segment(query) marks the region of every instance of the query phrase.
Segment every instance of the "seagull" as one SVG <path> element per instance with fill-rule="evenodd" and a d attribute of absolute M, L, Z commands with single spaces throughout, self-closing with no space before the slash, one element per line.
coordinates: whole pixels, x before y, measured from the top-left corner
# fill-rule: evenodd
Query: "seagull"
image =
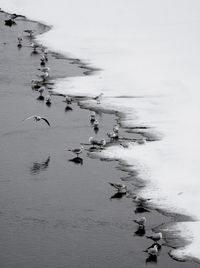
<path fill-rule="evenodd" d="M 20 37 L 18 37 L 18 45 L 17 45 L 20 49 L 22 47 L 22 43 L 23 39 Z"/>
<path fill-rule="evenodd" d="M 115 131 L 108 133 L 107 132 L 107 136 L 111 139 L 118 139 L 119 137 L 118 132 L 113 132 Z"/>
<path fill-rule="evenodd" d="M 68 151 L 70 151 L 76 154 L 78 159 L 80 153 L 81 154 L 83 152 L 84 148 L 81 144 L 80 148 L 72 149 L 68 149 Z"/>
<path fill-rule="evenodd" d="M 155 233 L 150 236 L 145 236 L 150 239 L 151 239 L 155 242 L 156 242 L 162 239 L 162 234 L 160 231 L 159 233 Z"/>
<path fill-rule="evenodd" d="M 40 60 L 40 65 L 44 66 L 46 61 L 45 56 L 43 55 Z"/>
<path fill-rule="evenodd" d="M 33 35 L 34 31 L 32 30 L 31 30 L 27 29 L 29 30 L 25 30 L 23 31 L 29 34 L 29 37 L 33 37 Z"/>
<path fill-rule="evenodd" d="M 141 138 L 143 139 L 137 140 L 137 143 L 141 145 L 146 143 L 146 139 L 145 138 Z"/>
<path fill-rule="evenodd" d="M 31 85 L 32 89 L 39 89 L 41 86 L 42 85 L 42 81 L 34 79 L 31 80 Z"/>
<path fill-rule="evenodd" d="M 42 67 L 44 68 L 39 68 L 37 69 L 44 73 L 47 72 L 51 71 L 50 70 L 50 67 Z"/>
<path fill-rule="evenodd" d="M 101 98 L 102 100 L 103 93 L 100 93 L 99 95 L 93 98 L 93 99 L 97 101 L 97 104 L 100 104 Z"/>
<path fill-rule="evenodd" d="M 150 198 L 146 198 L 139 196 L 133 196 L 132 198 L 135 202 L 142 203 L 147 203 L 145 202 L 152 200 Z"/>
<path fill-rule="evenodd" d="M 92 137 L 90 137 L 89 140 L 90 144 L 94 146 L 94 145 L 101 146 L 99 147 L 104 146 L 106 145 L 106 143 L 105 139 L 99 140 L 95 139 Z"/>
<path fill-rule="evenodd" d="M 47 95 L 46 99 L 46 103 L 47 105 L 51 105 L 51 96 L 49 95 Z"/>
<path fill-rule="evenodd" d="M 67 103 L 69 106 L 72 102 L 72 98 L 68 96 L 66 96 L 64 101 L 63 102 Z"/>
<path fill-rule="evenodd" d="M 113 131 L 114 133 L 118 133 L 119 131 L 119 125 L 117 123 L 115 126 L 114 124 Z"/>
<path fill-rule="evenodd" d="M 146 217 L 139 217 L 141 218 L 137 218 L 137 219 L 133 221 L 136 222 L 139 226 L 143 227 L 146 223 Z"/>
<path fill-rule="evenodd" d="M 119 191 L 117 192 L 126 192 L 127 190 L 127 186 L 123 184 L 111 183 L 109 181 L 109 184 L 113 187 Z"/>
<path fill-rule="evenodd" d="M 125 143 L 120 143 L 120 147 L 121 146 L 126 149 L 127 148 L 129 148 L 129 144 Z"/>
<path fill-rule="evenodd" d="M 94 130 L 100 129 L 99 128 L 99 123 L 97 119 L 96 119 L 93 124 Z"/>
<path fill-rule="evenodd" d="M 33 48 L 33 53 L 37 53 L 37 48 L 39 48 L 41 46 L 35 43 L 31 43 L 31 47 Z"/>
<path fill-rule="evenodd" d="M 50 125 L 49 121 L 45 118 L 40 116 L 34 115 L 32 116 L 31 116 L 23 120 L 23 121 L 28 120 L 33 118 L 35 120 L 33 121 L 39 122 L 37 121 L 44 120 L 50 127 Z"/>
<path fill-rule="evenodd" d="M 90 118 L 90 122 L 93 123 L 94 122 L 96 118 L 95 119 L 96 114 L 95 111 L 93 111 Z"/>
<path fill-rule="evenodd" d="M 47 72 L 45 72 L 39 75 L 36 75 L 44 80 L 42 81 L 44 82 L 48 79 L 49 75 L 49 73 Z"/>
<path fill-rule="evenodd" d="M 158 252 L 158 246 L 156 245 L 153 246 L 155 247 L 152 247 L 146 250 L 145 252 L 146 252 L 150 255 L 157 256 Z"/>
<path fill-rule="evenodd" d="M 45 88 L 46 87 L 42 86 L 38 89 L 38 91 L 40 94 L 41 97 L 43 93 L 45 89 Z"/>

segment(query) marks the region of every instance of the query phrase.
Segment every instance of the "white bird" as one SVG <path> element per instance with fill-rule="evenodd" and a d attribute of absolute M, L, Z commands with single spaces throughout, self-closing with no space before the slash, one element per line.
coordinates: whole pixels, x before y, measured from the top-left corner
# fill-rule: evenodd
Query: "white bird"
<path fill-rule="evenodd" d="M 68 151 L 70 151 L 76 154 L 78 158 L 80 153 L 81 154 L 83 152 L 84 148 L 81 144 L 80 148 L 72 149 L 68 149 Z"/>
<path fill-rule="evenodd" d="M 35 43 L 31 43 L 31 47 L 33 48 L 33 52 L 36 53 L 37 53 L 37 48 L 39 48 L 41 46 Z"/>
<path fill-rule="evenodd" d="M 48 95 L 46 97 L 46 104 L 49 105 L 51 104 L 51 97 L 52 96 Z"/>
<path fill-rule="evenodd" d="M 137 219 L 133 221 L 135 222 L 140 226 L 144 226 L 146 223 L 146 217 L 139 217 L 141 218 L 137 218 Z"/>
<path fill-rule="evenodd" d="M 20 49 L 22 46 L 22 41 L 23 41 L 22 37 L 18 37 L 18 45 L 17 45 Z"/>
<path fill-rule="evenodd" d="M 151 239 L 155 242 L 157 242 L 162 239 L 162 234 L 160 231 L 159 233 L 155 233 L 150 236 L 145 236 L 150 239 Z"/>
<path fill-rule="evenodd" d="M 50 67 L 46 66 L 47 67 L 39 68 L 37 69 L 44 73 L 47 72 L 51 71 L 50 70 Z"/>
<path fill-rule="evenodd" d="M 65 96 L 65 100 L 63 102 L 67 103 L 68 105 L 72 103 L 72 98 L 69 96 Z"/>
<path fill-rule="evenodd" d="M 109 181 L 109 184 L 113 187 L 119 191 L 117 192 L 122 192 L 126 193 L 127 189 L 127 186 L 123 184 L 117 183 L 110 183 Z"/>
<path fill-rule="evenodd" d="M 32 89 L 39 89 L 41 87 L 42 83 L 42 81 L 34 79 L 32 80 L 31 81 L 31 85 Z"/>
<path fill-rule="evenodd" d="M 120 143 L 120 147 L 121 146 L 124 148 L 129 148 L 129 144 L 125 143 Z"/>
<path fill-rule="evenodd" d="M 147 253 L 150 255 L 156 256 L 158 253 L 158 246 L 156 245 L 154 245 L 154 247 L 147 249 Z"/>
<path fill-rule="evenodd" d="M 40 65 L 43 66 L 46 64 L 46 59 L 44 55 L 43 55 L 40 60 Z"/>
<path fill-rule="evenodd" d="M 49 73 L 47 72 L 45 72 L 39 75 L 36 75 L 44 80 L 42 81 L 44 82 L 48 79 L 49 75 Z"/>
<path fill-rule="evenodd" d="M 45 89 L 45 88 L 46 87 L 42 86 L 38 89 L 38 91 L 40 94 L 41 97 L 43 93 Z"/>
<path fill-rule="evenodd" d="M 99 127 L 99 123 L 97 119 L 96 119 L 93 124 L 94 129 L 96 129 L 96 131 Z"/>
<path fill-rule="evenodd" d="M 24 32 L 28 33 L 30 37 L 32 37 L 34 32 L 33 30 L 24 30 Z"/>
<path fill-rule="evenodd" d="M 99 105 L 102 98 L 102 96 L 105 94 L 101 93 L 99 95 L 93 98 L 93 99 L 97 101 L 97 105 L 98 103 Z"/>
<path fill-rule="evenodd" d="M 120 132 L 119 131 L 119 125 L 117 124 L 115 124 L 113 128 L 113 132 L 116 133 Z"/>
<path fill-rule="evenodd" d="M 116 132 L 111 132 L 107 133 L 107 136 L 111 139 L 118 139 L 119 137 L 118 133 Z"/>
<path fill-rule="evenodd" d="M 106 143 L 105 139 L 100 140 L 94 139 L 92 136 L 91 138 L 90 136 L 89 141 L 91 145 L 96 145 L 101 147 L 106 145 Z"/>
<path fill-rule="evenodd" d="M 49 121 L 45 118 L 40 116 L 34 115 L 32 116 L 31 116 L 23 120 L 23 121 L 31 119 L 34 119 L 34 121 L 39 122 L 37 121 L 44 120 L 50 127 L 50 125 Z"/>
<path fill-rule="evenodd" d="M 94 122 L 96 118 L 96 114 L 94 110 L 91 115 L 90 120 L 92 122 Z"/>
<path fill-rule="evenodd" d="M 144 138 L 141 139 L 136 141 L 138 145 L 139 143 L 141 145 L 146 143 L 146 139 Z"/>
<path fill-rule="evenodd" d="M 150 198 L 146 198 L 139 196 L 133 196 L 132 198 L 135 202 L 142 203 L 147 203 L 145 202 L 152 200 Z"/>

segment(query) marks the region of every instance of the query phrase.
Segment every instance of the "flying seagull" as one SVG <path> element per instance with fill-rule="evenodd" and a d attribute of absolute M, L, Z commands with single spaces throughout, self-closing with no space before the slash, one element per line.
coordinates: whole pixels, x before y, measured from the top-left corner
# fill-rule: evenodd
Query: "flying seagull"
<path fill-rule="evenodd" d="M 84 149 L 83 145 L 82 147 L 81 145 L 80 148 L 72 149 L 68 149 L 68 151 L 70 151 L 76 154 L 78 159 L 79 155 L 80 154 L 81 154 Z"/>
<path fill-rule="evenodd" d="M 110 183 L 109 181 L 109 184 L 113 187 L 119 191 L 117 192 L 126 192 L 127 190 L 127 186 L 123 184 L 117 183 Z"/>
<path fill-rule="evenodd" d="M 32 116 L 31 116 L 23 120 L 23 121 L 28 120 L 33 118 L 33 120 L 37 122 L 41 120 L 44 120 L 50 127 L 50 125 L 49 121 L 45 118 L 40 116 L 34 115 Z"/>

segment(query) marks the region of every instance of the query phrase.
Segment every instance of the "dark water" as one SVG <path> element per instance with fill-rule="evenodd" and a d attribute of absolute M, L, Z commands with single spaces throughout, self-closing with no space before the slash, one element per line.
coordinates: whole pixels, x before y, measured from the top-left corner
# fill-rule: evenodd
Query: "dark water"
<path fill-rule="evenodd" d="M 39 32 L 46 30 L 44 26 L 22 20 L 11 28 L 4 26 L 5 15 L 0 13 L 0 149 L 0 266 L 4 268 L 21 267 L 31 268 L 42 267 L 82 267 L 99 267 L 145 267 L 148 254 L 142 251 L 152 244 L 141 233 L 137 233 L 137 227 L 133 220 L 137 217 L 135 213 L 136 207 L 130 198 L 123 196 L 119 198 L 114 198 L 115 191 L 111 188 L 107 182 L 120 182 L 120 178 L 124 178 L 127 174 L 115 168 L 118 164 L 114 162 L 101 161 L 87 157 L 87 150 L 81 156 L 82 160 L 78 162 L 71 161 L 76 157 L 68 149 L 80 146 L 80 142 L 87 143 L 89 137 L 95 135 L 90 125 L 90 112 L 86 110 L 80 110 L 76 103 L 72 103 L 72 111 L 65 111 L 66 106 L 62 97 L 53 96 L 51 108 L 38 99 L 38 92 L 32 91 L 29 83 L 38 73 L 40 55 L 31 55 L 30 40 L 23 31 L 28 28 L 35 29 Z M 48 64 L 51 68 L 50 74 L 53 78 L 57 77 L 81 75 L 84 70 L 66 60 L 50 55 Z M 168 255 L 170 248 L 163 246 L 156 262 L 150 263 L 159 267 L 196 267 L 196 264 L 174 262 Z M 165 221 L 170 221 L 170 219 L 150 210 L 143 213 L 148 219 L 146 234 L 153 228 Z M 114 115 L 103 115 L 99 118 L 101 125 L 98 136 L 103 138 L 108 130 L 115 122 Z M 53 127 L 49 128 L 44 122 L 35 123 L 31 120 L 21 121 L 32 114 L 38 114 L 47 117 Z M 24 38 L 22 49 L 17 49 L 17 38 L 20 34 Z M 127 183 L 129 187 L 134 189 L 133 181 L 131 177 Z"/>

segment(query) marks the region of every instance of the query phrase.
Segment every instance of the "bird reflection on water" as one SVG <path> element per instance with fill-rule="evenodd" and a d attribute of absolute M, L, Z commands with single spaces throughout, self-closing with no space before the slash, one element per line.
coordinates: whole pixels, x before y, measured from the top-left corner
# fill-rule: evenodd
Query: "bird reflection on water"
<path fill-rule="evenodd" d="M 142 213 L 151 212 L 142 205 L 137 205 L 135 211 L 134 210 L 135 214 L 140 213 Z"/>
<path fill-rule="evenodd" d="M 36 175 L 40 173 L 42 171 L 46 170 L 48 168 L 50 160 L 50 156 L 47 156 L 49 157 L 45 160 L 47 161 L 37 162 L 33 162 L 33 164 L 30 168 L 30 172 L 32 175 Z"/>
<path fill-rule="evenodd" d="M 145 227 L 143 226 L 138 226 L 138 228 L 135 232 L 134 234 L 137 236 L 144 236 L 146 232 Z"/>
<path fill-rule="evenodd" d="M 70 106 L 68 104 L 65 108 L 65 112 L 68 112 L 73 111 L 73 108 Z"/>
<path fill-rule="evenodd" d="M 147 265 L 147 263 L 153 263 L 151 264 L 156 263 L 157 263 L 157 256 L 155 255 L 149 255 L 146 259 L 145 261 Z"/>
<path fill-rule="evenodd" d="M 120 199 L 125 196 L 126 196 L 126 193 L 124 192 L 118 192 L 116 193 L 109 198 L 112 199 Z"/>
<path fill-rule="evenodd" d="M 76 157 L 72 159 L 69 159 L 69 161 L 74 163 L 78 165 L 78 164 L 83 165 L 83 159 L 80 157 Z"/>

